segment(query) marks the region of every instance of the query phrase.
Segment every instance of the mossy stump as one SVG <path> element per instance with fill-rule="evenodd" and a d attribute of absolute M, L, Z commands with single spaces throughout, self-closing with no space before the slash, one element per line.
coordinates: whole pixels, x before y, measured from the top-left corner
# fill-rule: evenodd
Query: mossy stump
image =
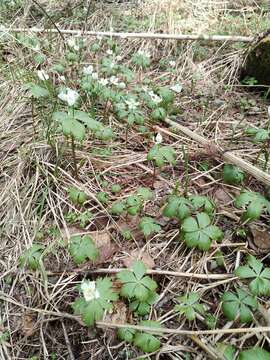
<path fill-rule="evenodd" d="M 270 86 L 270 35 L 266 36 L 251 46 L 250 50 L 246 54 L 244 63 L 241 74 L 241 80 L 248 77 L 256 80 L 256 85 L 266 85 Z"/>

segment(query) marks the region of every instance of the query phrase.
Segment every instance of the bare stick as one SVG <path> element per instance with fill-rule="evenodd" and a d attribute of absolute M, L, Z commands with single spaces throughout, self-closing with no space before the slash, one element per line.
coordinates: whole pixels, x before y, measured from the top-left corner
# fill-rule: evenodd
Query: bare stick
<path fill-rule="evenodd" d="M 259 181 L 270 187 L 270 175 L 258 168 L 246 161 L 240 158 L 227 150 L 224 149 L 212 142 L 206 139 L 200 135 L 186 127 L 176 122 L 169 119 L 163 120 L 168 124 L 180 130 L 184 134 L 195 141 L 206 147 L 214 148 L 220 156 L 221 155 L 224 160 L 237 166 L 242 169 L 255 178 Z"/>
<path fill-rule="evenodd" d="M 242 42 L 249 43 L 253 41 L 254 37 L 241 36 L 219 35 L 207 35 L 199 34 L 201 35 L 179 34 L 155 33 L 147 33 L 141 32 L 137 33 L 125 32 L 116 32 L 88 31 L 84 31 L 83 34 L 85 36 L 102 36 L 107 37 L 130 38 L 157 39 L 166 40 L 191 41 L 202 40 L 202 41 L 233 42 Z M 11 28 L 1 27 L 0 30 L 2 32 L 15 32 L 50 33 L 62 34 L 73 35 L 78 35 L 82 34 L 82 30 L 62 29 L 56 29 L 30 28 Z"/>

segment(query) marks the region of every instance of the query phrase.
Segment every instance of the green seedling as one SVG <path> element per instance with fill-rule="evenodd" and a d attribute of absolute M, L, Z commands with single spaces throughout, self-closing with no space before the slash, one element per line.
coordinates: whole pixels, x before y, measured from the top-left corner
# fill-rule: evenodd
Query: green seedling
<path fill-rule="evenodd" d="M 236 166 L 231 164 L 225 164 L 223 168 L 223 181 L 228 184 L 235 185 L 240 185 L 238 184 L 244 183 L 243 182 L 245 178 L 245 173 L 240 169 Z"/>
<path fill-rule="evenodd" d="M 257 219 L 261 216 L 263 212 L 268 212 L 266 213 L 270 214 L 270 203 L 265 197 L 258 193 L 244 190 L 236 198 L 234 203 L 237 208 L 244 208 L 245 210 L 241 217 L 242 221 L 247 222 Z"/>
<path fill-rule="evenodd" d="M 147 237 L 154 233 L 156 233 L 160 232 L 161 228 L 160 225 L 156 224 L 155 220 L 153 218 L 149 217 L 144 217 L 140 220 L 139 227 L 140 229 L 143 233 L 145 237 Z"/>
<path fill-rule="evenodd" d="M 44 246 L 39 244 L 32 244 L 32 246 L 28 249 L 24 251 L 24 253 L 20 256 L 19 261 L 20 266 L 28 266 L 31 270 L 35 270 L 39 268 L 40 266 L 40 262 L 42 261 L 42 257 L 44 249 Z"/>
<path fill-rule="evenodd" d="M 176 312 L 180 314 L 181 316 L 182 314 L 190 321 L 194 321 L 198 313 L 200 315 L 205 315 L 205 310 L 203 305 L 199 302 L 200 298 L 200 294 L 196 292 L 191 292 L 181 297 L 176 298 L 178 299 L 179 304 L 175 305 L 174 310 Z"/>
<path fill-rule="evenodd" d="M 68 187 L 68 194 L 69 198 L 75 206 L 76 205 L 83 206 L 87 200 L 88 198 L 87 194 L 85 192 L 81 191 L 78 189 L 74 187 L 70 187 L 69 189 Z"/>

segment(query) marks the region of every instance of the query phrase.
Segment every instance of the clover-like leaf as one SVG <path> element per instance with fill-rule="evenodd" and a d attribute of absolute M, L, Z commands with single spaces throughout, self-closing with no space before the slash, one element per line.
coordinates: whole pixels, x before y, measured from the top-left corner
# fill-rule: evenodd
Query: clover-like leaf
<path fill-rule="evenodd" d="M 182 237 L 188 247 L 192 247 L 200 249 L 205 251 L 209 249 L 213 240 L 220 241 L 223 237 L 223 232 L 219 228 L 219 227 L 215 225 L 211 225 L 211 220 L 208 214 L 204 213 L 199 213 L 194 217 L 189 217 L 183 220 L 182 227 L 181 226 L 182 233 Z"/>
<path fill-rule="evenodd" d="M 242 216 L 242 220 L 245 221 L 249 221 L 257 219 L 261 216 L 264 211 L 266 211 L 270 214 L 270 202 L 257 192 L 243 191 L 236 199 L 234 204 L 238 208 L 242 208 L 246 209 Z"/>
<path fill-rule="evenodd" d="M 161 345 L 160 340 L 156 337 L 154 335 L 143 332 L 137 332 L 134 338 L 134 345 L 136 346 L 146 353 L 149 353 L 157 351 L 160 347 Z M 147 320 L 139 322 L 139 325 L 142 326 L 154 328 L 161 328 L 161 327 L 160 323 L 156 321 Z"/>
<path fill-rule="evenodd" d="M 129 308 L 136 314 L 140 316 L 144 316 L 150 313 L 151 307 L 157 300 L 158 299 L 158 295 L 156 292 L 152 291 L 150 292 L 149 293 L 148 298 L 144 301 L 142 302 L 138 300 L 135 300 L 131 302 Z"/>
<path fill-rule="evenodd" d="M 237 287 L 236 293 L 229 292 L 225 292 L 222 297 L 222 309 L 225 316 L 230 320 L 236 320 L 239 315 L 240 323 L 247 323 L 251 322 L 253 318 L 252 314 L 258 307 L 257 300 L 252 296 L 245 291 Z"/>
<path fill-rule="evenodd" d="M 242 279 L 250 279 L 249 287 L 252 293 L 252 294 L 265 296 L 266 295 L 270 295 L 270 268 L 264 268 L 262 262 L 258 260 L 253 256 L 249 254 L 248 258 L 247 265 L 243 266 L 239 266 L 235 271 L 235 275 Z"/>
<path fill-rule="evenodd" d="M 116 202 L 112 205 L 110 209 L 110 213 L 113 215 L 117 215 L 118 216 L 122 214 L 125 210 L 125 203 L 121 201 L 118 201 Z"/>
<path fill-rule="evenodd" d="M 264 142 L 268 140 L 269 140 L 270 136 L 269 135 L 269 131 L 265 129 L 248 128 L 247 130 L 246 128 L 246 133 L 247 135 L 252 137 L 254 142 L 256 143 L 259 142 Z"/>
<path fill-rule="evenodd" d="M 98 192 L 96 195 L 97 200 L 102 204 L 107 204 L 109 202 L 109 198 L 108 193 L 104 192 Z"/>
<path fill-rule="evenodd" d="M 86 235 L 82 237 L 78 235 L 79 236 L 73 236 L 70 238 L 69 251 L 76 264 L 80 264 L 84 262 L 88 259 L 95 261 L 99 253 L 97 249 L 95 244 L 90 236 Z"/>
<path fill-rule="evenodd" d="M 157 107 L 159 108 L 154 109 L 151 114 L 151 119 L 152 119 L 156 121 L 161 121 L 165 119 L 167 115 L 166 110 L 163 108 L 161 107 Z"/>
<path fill-rule="evenodd" d="M 137 214 L 140 210 L 143 204 L 141 198 L 137 195 L 130 195 L 126 200 L 126 207 L 128 214 L 133 216 Z"/>
<path fill-rule="evenodd" d="M 170 218 L 176 218 L 180 220 L 182 220 L 189 216 L 191 212 L 192 205 L 191 201 L 185 198 L 186 197 L 181 197 L 174 195 L 170 195 L 167 200 L 167 204 L 164 209 L 163 211 L 163 215 Z"/>
<path fill-rule="evenodd" d="M 25 250 L 21 256 L 20 255 L 19 262 L 20 266 L 25 266 L 27 265 L 30 269 L 35 270 L 39 268 L 42 255 L 44 248 L 44 246 L 39 244 L 32 244 L 32 245 L 29 249 Z"/>
<path fill-rule="evenodd" d="M 152 292 L 154 292 L 157 287 L 157 283 L 148 276 L 144 276 L 146 272 L 146 269 L 144 263 L 140 261 L 135 261 L 132 266 L 131 270 L 123 270 L 117 274 L 117 278 L 121 281 L 122 285 L 123 283 L 120 294 L 124 297 L 126 297 L 130 299 L 134 298 L 142 302 L 147 301 Z"/>
<path fill-rule="evenodd" d="M 95 290 L 92 300 L 87 300 L 87 297 L 79 297 L 72 305 L 75 314 L 81 315 L 82 318 L 86 326 L 93 326 L 94 322 L 102 319 L 105 310 L 110 310 L 112 307 L 112 301 L 116 301 L 118 297 L 117 293 L 112 290 L 112 283 L 111 279 L 107 278 L 97 278 Z"/>
<path fill-rule="evenodd" d="M 169 88 L 165 87 L 163 87 L 158 90 L 158 95 L 162 98 L 163 102 L 163 103 L 168 104 L 173 102 L 174 100 L 175 94 L 174 96 L 173 90 L 172 92 Z"/>
<path fill-rule="evenodd" d="M 160 146 L 159 144 L 155 144 L 150 150 L 148 153 L 147 158 L 148 161 L 153 161 L 157 167 L 161 167 L 166 163 L 173 165 L 175 165 L 176 161 L 175 159 L 176 155 L 175 150 L 170 146 Z"/>
<path fill-rule="evenodd" d="M 148 188 L 144 187 L 140 187 L 137 191 L 138 196 L 140 196 L 144 201 L 151 200 L 153 197 L 154 196 L 152 191 Z"/>
<path fill-rule="evenodd" d="M 144 217 L 140 220 L 139 227 L 141 231 L 142 231 L 145 237 L 147 237 L 152 234 L 155 233 L 159 232 L 161 229 L 160 225 L 157 224 L 153 218 L 149 217 Z"/>
<path fill-rule="evenodd" d="M 204 307 L 203 305 L 199 303 L 200 295 L 196 292 L 191 292 L 181 297 L 177 298 L 179 304 L 175 305 L 174 310 L 180 314 L 184 314 L 187 319 L 191 321 L 195 319 L 197 314 L 199 314 L 204 315 L 205 311 Z"/>

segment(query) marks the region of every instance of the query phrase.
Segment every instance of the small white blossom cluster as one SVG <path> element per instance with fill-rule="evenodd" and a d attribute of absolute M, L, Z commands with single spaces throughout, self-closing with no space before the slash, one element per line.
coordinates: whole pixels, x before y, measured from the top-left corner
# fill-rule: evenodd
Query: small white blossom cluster
<path fill-rule="evenodd" d="M 176 62 L 172 60 L 170 61 L 169 62 L 169 66 L 174 67 L 175 67 L 176 63 Z"/>
<path fill-rule="evenodd" d="M 148 93 L 151 98 L 151 100 L 157 104 L 159 104 L 162 100 L 161 98 L 152 91 L 149 91 Z"/>
<path fill-rule="evenodd" d="M 65 102 L 70 106 L 73 106 L 76 102 L 78 100 L 79 96 L 78 92 L 69 88 L 67 88 L 63 90 L 58 94 L 58 98 Z"/>
<path fill-rule="evenodd" d="M 158 133 L 155 138 L 155 140 L 154 140 L 156 144 L 158 144 L 162 143 L 163 139 L 162 135 L 159 133 Z"/>
<path fill-rule="evenodd" d="M 74 37 L 70 38 L 69 38 L 67 42 L 68 46 L 71 48 L 75 51 L 79 51 L 79 47 L 80 48 L 78 44 L 77 43 L 77 39 Z"/>
<path fill-rule="evenodd" d="M 176 93 L 180 93 L 182 90 L 182 85 L 180 84 L 176 84 L 170 87 L 170 89 Z"/>
<path fill-rule="evenodd" d="M 134 101 L 136 100 L 131 98 L 130 100 L 125 100 L 125 102 L 128 106 L 128 109 L 132 111 L 132 110 L 136 110 L 137 108 L 140 104 L 141 103 Z"/>
<path fill-rule="evenodd" d="M 90 281 L 86 280 L 82 282 L 81 287 L 82 292 L 85 300 L 88 301 L 95 300 L 93 299 L 98 299 L 100 296 L 99 292 L 96 288 L 96 284 L 95 281 Z"/>
<path fill-rule="evenodd" d="M 49 75 L 43 70 L 38 70 L 37 73 L 38 78 L 42 81 L 45 81 L 49 79 Z"/>

